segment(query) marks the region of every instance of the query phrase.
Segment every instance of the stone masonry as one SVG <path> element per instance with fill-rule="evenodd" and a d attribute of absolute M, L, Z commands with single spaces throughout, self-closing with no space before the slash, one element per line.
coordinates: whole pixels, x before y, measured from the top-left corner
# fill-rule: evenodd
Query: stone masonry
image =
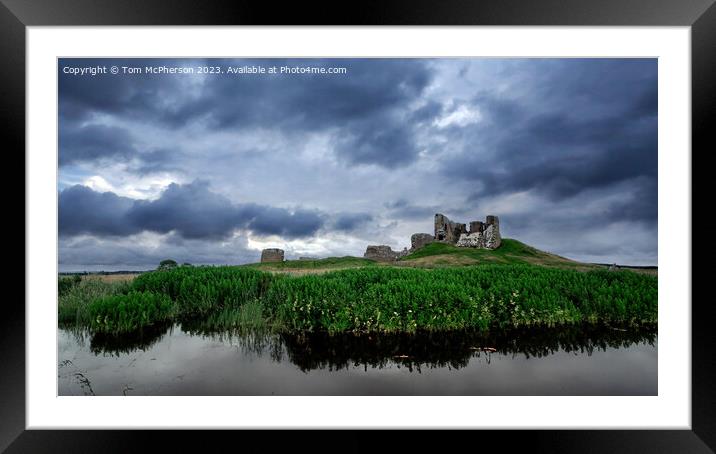
<path fill-rule="evenodd" d="M 442 214 L 435 214 L 434 227 L 434 239 L 437 241 L 455 244 L 458 240 L 461 234 L 467 233 L 466 225 L 454 222 Z"/>
<path fill-rule="evenodd" d="M 468 247 L 492 249 L 498 248 L 501 244 L 501 237 L 499 227 L 499 217 L 492 215 L 488 215 L 485 222 L 479 221 L 473 221 L 469 223 L 469 229 L 468 231 L 465 224 L 455 223 L 444 215 L 438 213 L 435 216 L 435 241 L 439 241 L 454 244 L 459 247 Z"/>
<path fill-rule="evenodd" d="M 410 251 L 414 251 L 434 241 L 434 236 L 430 234 L 426 233 L 416 233 L 411 236 L 411 247 Z"/>
<path fill-rule="evenodd" d="M 284 250 L 275 248 L 262 249 L 261 262 L 284 262 Z"/>
<path fill-rule="evenodd" d="M 393 251 L 391 247 L 386 245 L 368 245 L 366 251 L 364 254 L 364 258 L 370 259 L 378 261 L 389 262 L 395 261 L 399 258 L 403 256 L 407 255 L 408 251 L 406 247 L 401 251 Z"/>

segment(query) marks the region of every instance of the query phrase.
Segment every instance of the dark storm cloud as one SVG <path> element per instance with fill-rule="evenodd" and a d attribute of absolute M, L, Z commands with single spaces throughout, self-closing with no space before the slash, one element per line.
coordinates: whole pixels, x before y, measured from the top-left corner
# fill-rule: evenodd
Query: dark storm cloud
<path fill-rule="evenodd" d="M 111 192 L 100 193 L 81 185 L 77 185 L 65 189 L 59 193 L 58 208 L 59 234 L 71 236 L 86 233 L 90 233 L 101 236 L 122 236 L 137 233 L 141 230 L 127 221 L 126 215 L 134 204 L 134 199 L 118 196 Z"/>
<path fill-rule="evenodd" d="M 195 182 L 187 185 L 170 184 L 157 200 L 151 201 L 137 200 L 127 213 L 126 220 L 130 225 L 138 226 L 143 229 L 160 233 L 167 233 L 174 231 L 186 238 L 219 238 L 227 236 L 245 220 L 241 218 L 241 214 L 228 199 L 209 190 L 207 182 Z"/>
<path fill-rule="evenodd" d="M 183 154 L 180 150 L 160 149 L 141 149 L 136 144 L 132 133 L 126 128 L 91 123 L 87 124 L 69 120 L 61 123 L 58 134 L 59 152 L 59 167 L 79 163 L 95 162 L 104 163 L 121 162 L 127 164 L 131 163 L 131 169 L 141 175 L 168 170 L 178 170 L 176 162 L 182 160 Z"/>
<path fill-rule="evenodd" d="M 168 100 L 174 98 L 181 87 L 181 79 L 162 75 L 135 75 L 129 76 L 106 74 L 98 74 L 94 76 L 79 76 L 64 72 L 64 67 L 90 67 L 115 65 L 119 67 L 127 67 L 159 65 L 165 64 L 168 60 L 146 59 L 86 59 L 64 58 L 59 60 L 59 72 L 58 76 L 59 90 L 59 113 L 61 120 L 74 121 L 88 121 L 100 114 L 105 114 L 145 119 L 159 115 L 170 115 L 173 109 L 166 106 Z"/>
<path fill-rule="evenodd" d="M 609 205 L 607 209 L 602 215 L 606 219 L 611 219 L 617 221 L 629 221 L 646 223 L 655 227 L 658 220 L 658 187 L 656 179 L 652 178 L 644 178 L 634 182 L 632 189 L 623 196 L 620 200 Z"/>
<path fill-rule="evenodd" d="M 347 232 L 355 230 L 374 220 L 374 216 L 368 213 L 339 213 L 336 217 L 333 225 L 333 229 L 339 231 Z"/>
<path fill-rule="evenodd" d="M 554 200 L 561 200 L 594 188 L 600 188 L 635 179 L 649 189 L 655 188 L 657 172 L 657 83 L 656 60 L 580 60 L 576 61 L 538 64 L 540 71 L 528 96 L 514 99 L 501 98 L 486 92 L 474 97 L 473 102 L 487 121 L 462 131 L 463 138 L 469 140 L 480 137 L 483 151 L 479 153 L 467 148 L 459 158 L 445 165 L 446 175 L 478 183 L 483 189 L 476 194 L 499 194 L 520 191 L 536 191 Z M 657 193 L 638 188 L 645 196 L 634 203 L 654 205 Z M 642 211 L 646 208 L 635 206 L 633 210 Z"/>
<path fill-rule="evenodd" d="M 158 172 L 169 171 L 182 172 L 180 165 L 181 161 L 185 158 L 186 154 L 182 151 L 177 149 L 173 150 L 163 148 L 144 151 L 135 155 L 136 161 L 131 165 L 131 170 L 136 172 L 140 175 L 146 175 Z"/>
<path fill-rule="evenodd" d="M 239 63 L 249 65 L 256 64 L 268 66 L 297 65 L 327 67 L 347 67 L 348 75 L 251 75 L 239 77 L 222 77 L 204 86 L 199 100 L 185 103 L 182 114 L 172 119 L 180 125 L 191 119 L 207 116 L 211 125 L 217 128 L 276 127 L 285 129 L 318 130 L 337 127 L 351 129 L 355 124 L 380 117 L 386 120 L 392 111 L 405 109 L 406 105 L 418 97 L 430 80 L 430 73 L 422 60 L 386 60 L 379 63 L 374 60 L 315 60 L 311 59 L 273 60 L 246 60 Z M 216 63 L 237 65 L 236 61 L 219 61 Z"/>
<path fill-rule="evenodd" d="M 212 60 L 192 63 L 206 65 L 241 66 L 245 65 L 347 67 L 348 74 L 326 75 L 295 74 L 289 75 L 231 75 L 213 76 L 202 84 L 187 85 L 187 81 L 194 76 L 145 74 L 132 76 L 99 75 L 92 77 L 78 77 L 60 72 L 60 115 L 62 119 L 90 119 L 99 114 L 120 118 L 159 123 L 168 128 L 179 128 L 200 122 L 212 130 L 248 130 L 252 128 L 269 128 L 279 130 L 284 134 L 299 134 L 330 131 L 338 133 L 337 154 L 348 165 L 371 164 L 392 168 L 412 162 L 417 154 L 414 138 L 413 122 L 405 122 L 406 116 L 411 115 L 409 104 L 419 97 L 430 81 L 431 75 L 425 61 L 416 59 L 362 60 L 337 59 L 333 60 L 307 59 L 277 60 Z M 60 66 L 90 66 L 94 65 L 143 66 L 153 64 L 188 66 L 187 61 L 169 60 L 92 60 L 62 59 Z M 435 111 L 436 106 L 432 103 L 416 113 L 422 118 Z"/>
<path fill-rule="evenodd" d="M 410 121 L 416 123 L 423 123 L 431 121 L 439 115 L 442 111 L 442 106 L 440 103 L 430 100 L 423 106 L 417 109 L 411 113 L 410 117 Z"/>
<path fill-rule="evenodd" d="M 291 238 L 310 236 L 317 232 L 318 229 L 322 227 L 325 221 L 320 213 L 316 211 L 306 210 L 298 210 L 291 212 L 281 208 L 265 207 L 254 205 L 244 208 L 245 213 L 252 213 L 251 220 L 247 226 L 253 231 L 260 234 L 270 234 L 283 236 Z"/>
<path fill-rule="evenodd" d="M 82 125 L 80 126 L 73 122 L 63 122 L 59 130 L 59 165 L 64 165 L 84 161 L 107 160 L 128 160 L 136 154 L 136 149 L 129 132 L 122 128 L 97 124 Z"/>
<path fill-rule="evenodd" d="M 248 236 L 269 235 L 289 253 L 294 237 L 298 255 L 357 254 L 369 241 L 398 245 L 416 231 L 431 231 L 433 215 L 438 211 L 461 223 L 498 214 L 504 235 L 571 258 L 656 264 L 657 245 L 657 63 L 655 59 L 388 59 L 214 60 L 60 59 L 60 66 L 123 65 L 130 66 L 267 65 L 346 66 L 348 75 L 212 76 L 153 75 L 76 77 L 59 72 L 60 189 L 61 264 L 150 264 L 168 256 L 196 263 L 232 263 L 258 260 L 258 251 L 248 250 Z M 71 185 L 97 177 L 123 192 L 151 194 L 152 200 L 139 200 Z M 159 248 L 138 242 L 131 236 L 143 232 L 159 233 Z M 157 195 L 156 189 L 168 181 L 187 180 L 209 178 L 212 183 L 173 184 Z M 290 199 L 311 206 L 284 208 Z"/>
<path fill-rule="evenodd" d="M 614 224 L 625 223 L 631 224 L 634 229 L 644 227 L 649 229 L 655 228 L 657 219 L 657 203 L 644 200 L 646 196 L 657 189 L 650 187 L 651 183 L 644 183 L 640 181 L 631 181 L 621 185 L 619 192 L 624 196 L 587 208 L 583 207 L 591 202 L 599 200 L 602 196 L 587 193 L 576 197 L 572 200 L 564 200 L 547 205 L 536 204 L 524 210 L 501 215 L 500 219 L 501 225 L 508 235 L 519 235 L 533 231 L 557 232 L 566 238 L 573 236 L 578 237 L 580 233 L 586 233 L 600 230 Z M 635 224 L 641 224 L 638 228 Z"/>
<path fill-rule="evenodd" d="M 429 206 L 410 203 L 407 199 L 400 199 L 393 202 L 384 203 L 384 205 L 389 211 L 391 217 L 397 219 L 415 220 L 422 219 L 431 219 L 436 212 L 444 211 L 447 207 Z"/>
<path fill-rule="evenodd" d="M 164 234 L 172 232 L 186 239 L 215 239 L 226 238 L 237 229 L 248 229 L 258 235 L 280 235 L 291 238 L 306 237 L 314 234 L 325 224 L 325 218 L 319 212 L 301 209 L 291 211 L 286 209 L 254 204 L 235 204 L 225 197 L 210 191 L 207 182 L 197 181 L 187 185 L 170 184 L 158 199 L 150 201 L 132 199 L 118 196 L 111 192 L 99 193 L 78 184 L 61 191 L 59 198 L 59 233 L 64 236 L 72 236 L 80 234 L 90 234 L 98 236 L 124 236 L 146 231 Z"/>
<path fill-rule="evenodd" d="M 335 146 L 337 155 L 350 164 L 377 164 L 387 168 L 395 168 L 403 164 L 407 164 L 414 160 L 417 152 L 414 141 L 412 128 L 400 125 L 386 127 L 383 121 L 377 119 L 354 128 L 349 134 L 336 141 Z"/>

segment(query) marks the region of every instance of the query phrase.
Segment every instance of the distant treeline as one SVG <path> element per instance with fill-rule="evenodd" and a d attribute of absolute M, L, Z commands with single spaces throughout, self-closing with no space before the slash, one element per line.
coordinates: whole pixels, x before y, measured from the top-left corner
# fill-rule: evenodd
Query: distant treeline
<path fill-rule="evenodd" d="M 593 265 L 603 266 L 605 267 L 616 266 L 617 268 L 634 269 L 642 269 L 649 270 L 654 269 L 654 270 L 658 269 L 658 266 L 647 266 L 627 265 L 613 264 L 599 263 L 590 263 Z"/>

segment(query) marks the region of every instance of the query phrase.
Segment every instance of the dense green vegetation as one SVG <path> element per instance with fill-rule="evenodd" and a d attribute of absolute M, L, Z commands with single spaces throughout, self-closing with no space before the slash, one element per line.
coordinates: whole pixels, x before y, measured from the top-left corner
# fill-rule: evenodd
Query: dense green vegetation
<path fill-rule="evenodd" d="M 169 296 L 160 293 L 131 291 L 125 294 L 117 294 L 96 299 L 89 304 L 87 309 L 91 327 L 96 331 L 101 332 L 118 333 L 132 331 L 138 328 L 160 322 L 169 320 L 173 317 L 175 306 Z"/>
<path fill-rule="evenodd" d="M 137 291 L 157 293 L 169 296 L 176 305 L 179 314 L 186 317 L 200 317 L 226 309 L 237 309 L 247 302 L 259 299 L 265 294 L 272 281 L 278 280 L 283 277 L 243 267 L 230 267 L 179 267 L 164 271 L 146 273 L 136 278 L 132 283 L 132 289 Z"/>
<path fill-rule="evenodd" d="M 58 295 L 62 296 L 63 295 L 67 294 L 70 290 L 81 282 L 81 275 L 73 275 L 68 277 L 58 277 Z"/>
<path fill-rule="evenodd" d="M 130 290 L 130 283 L 124 282 L 107 283 L 96 279 L 83 279 L 67 288 L 59 288 L 58 319 L 60 323 L 76 323 L 84 325 L 91 325 L 88 307 L 93 301 L 110 295 L 126 293 Z M 61 278 L 61 280 L 69 278 Z"/>
<path fill-rule="evenodd" d="M 539 324 L 548 326 L 586 322 L 595 323 L 630 323 L 637 324 L 655 322 L 657 318 L 657 291 L 656 278 L 629 272 L 592 271 L 588 272 L 554 269 L 525 265 L 485 265 L 477 267 L 451 268 L 431 270 L 388 268 L 377 268 L 341 271 L 318 276 L 314 275 L 281 280 L 272 285 L 266 297 L 266 303 L 283 326 L 293 330 L 362 331 L 383 331 L 450 330 L 469 328 L 514 327 Z"/>
<path fill-rule="evenodd" d="M 371 266 L 296 277 L 283 274 L 272 274 L 250 267 L 178 267 L 142 274 L 129 284 L 113 284 L 108 288 L 94 288 L 84 281 L 60 298 L 60 320 L 87 324 L 97 330 L 120 332 L 167 320 L 201 320 L 216 328 L 266 327 L 283 331 L 372 332 L 410 332 L 418 330 L 455 330 L 469 328 L 485 329 L 527 326 L 551 326 L 583 323 L 602 324 L 653 324 L 657 322 L 657 277 L 626 271 L 591 270 L 587 272 L 522 264 L 484 264 L 477 266 L 442 268 L 430 270 L 384 266 Z M 67 298 L 80 289 L 87 289 L 87 298 Z"/>

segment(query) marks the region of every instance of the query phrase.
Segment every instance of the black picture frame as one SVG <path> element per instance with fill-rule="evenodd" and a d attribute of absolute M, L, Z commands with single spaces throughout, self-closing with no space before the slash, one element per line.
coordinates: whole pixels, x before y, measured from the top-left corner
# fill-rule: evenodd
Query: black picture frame
<path fill-rule="evenodd" d="M 692 100 L 692 151 L 692 170 L 694 156 L 706 154 L 708 144 L 713 144 L 716 90 L 716 7 L 713 0 L 531 0 L 456 0 L 433 2 L 419 0 L 346 4 L 337 1 L 332 4 L 288 2 L 279 6 L 268 2 L 233 1 L 157 0 L 0 0 L 0 120 L 4 127 L 2 138 L 6 169 L 11 167 L 7 160 L 25 155 L 25 30 L 27 26 L 194 25 L 394 25 L 635 26 L 691 26 Z M 162 443 L 178 443 L 184 449 L 210 449 L 228 440 L 235 443 L 237 439 L 263 442 L 267 449 L 305 447 L 356 451 L 375 448 L 366 431 L 331 431 L 328 438 L 310 431 L 276 436 L 266 433 L 234 435 L 230 430 L 207 435 L 175 431 L 94 431 L 25 430 L 25 310 L 19 298 L 5 298 L 0 319 L 0 449 L 9 452 L 123 452 L 149 446 L 146 442 L 160 437 Z M 716 451 L 716 378 L 714 370 L 716 359 L 716 338 L 710 332 L 712 302 L 708 299 L 694 299 L 692 309 L 692 430 L 597 430 L 501 431 L 461 432 L 462 438 L 475 446 L 498 442 L 501 450 L 520 448 L 534 452 L 607 452 L 614 453 L 657 452 L 706 453 Z M 380 446 L 384 448 L 449 448 L 455 443 L 453 434 L 429 434 L 413 432 L 386 435 Z M 18 183 L 3 182 L 4 193 L 17 200 Z M 704 196 L 692 190 L 692 206 Z M 16 163 L 25 170 L 25 161 Z M 27 227 L 23 221 L 23 239 Z"/>

